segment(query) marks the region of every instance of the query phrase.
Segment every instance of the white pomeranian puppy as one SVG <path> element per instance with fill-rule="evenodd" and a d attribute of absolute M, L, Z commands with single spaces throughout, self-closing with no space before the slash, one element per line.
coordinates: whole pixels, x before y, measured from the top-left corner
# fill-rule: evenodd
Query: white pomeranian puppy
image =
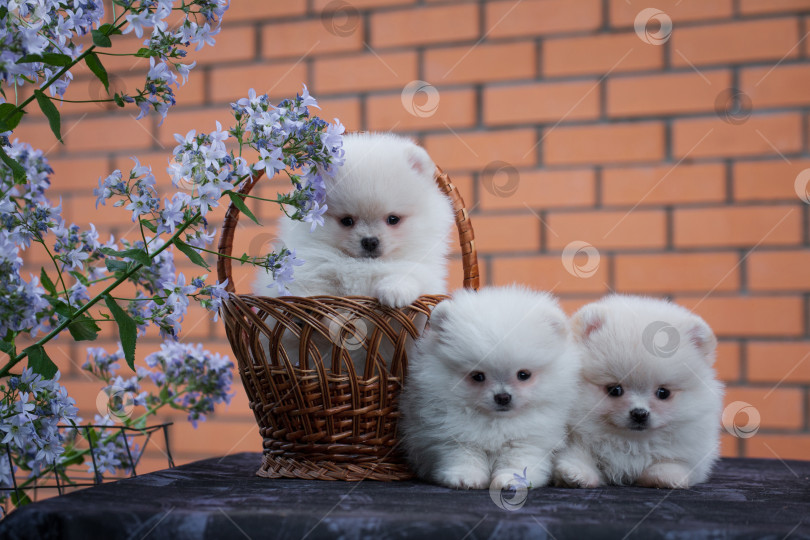
<path fill-rule="evenodd" d="M 550 479 L 553 451 L 565 443 L 565 422 L 576 392 L 570 390 L 576 385 L 578 358 L 566 317 L 552 296 L 516 286 L 473 291 L 462 290 L 436 306 L 430 318 L 430 326 L 418 341 L 409 363 L 409 371 L 401 398 L 402 418 L 402 439 L 408 461 L 420 477 L 451 488 L 476 489 L 491 487 L 502 489 L 518 478 L 532 487 L 544 486 Z"/>
<path fill-rule="evenodd" d="M 295 249 L 297 257 L 304 260 L 304 264 L 296 269 L 294 282 L 287 288 L 296 296 L 330 295 L 339 296 L 359 295 L 377 297 L 384 305 L 402 307 L 410 304 L 422 294 L 441 294 L 446 292 L 446 258 L 449 248 L 448 239 L 454 216 L 450 201 L 439 189 L 434 180 L 435 166 L 426 151 L 408 139 L 390 134 L 358 133 L 344 136 L 345 163 L 326 184 L 326 212 L 323 226 L 310 233 L 310 224 L 294 221 L 283 216 L 279 223 L 279 238 L 288 249 Z M 256 295 L 273 295 L 271 275 L 261 270 L 253 286 Z"/>
<path fill-rule="evenodd" d="M 670 488 L 685 488 L 706 480 L 718 456 L 723 387 L 716 379 L 712 366 L 715 358 L 716 339 L 706 321 L 684 308 L 663 300 L 631 296 L 614 295 L 583 307 L 573 316 L 572 329 L 582 351 L 580 387 L 570 422 L 569 444 L 555 458 L 554 482 L 559 486 L 590 487 L 607 484 Z"/>

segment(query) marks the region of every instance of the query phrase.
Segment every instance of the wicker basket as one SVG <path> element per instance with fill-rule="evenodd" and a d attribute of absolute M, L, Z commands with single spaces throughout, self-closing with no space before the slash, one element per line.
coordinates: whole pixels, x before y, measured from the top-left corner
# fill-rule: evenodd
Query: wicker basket
<path fill-rule="evenodd" d="M 407 368 L 407 347 L 423 330 L 431 309 L 445 296 L 422 296 L 413 305 L 400 309 L 384 308 L 375 298 L 318 296 L 273 298 L 234 293 L 231 259 L 220 256 L 217 263 L 218 280 L 228 279 L 228 296 L 222 303 L 221 314 L 243 383 L 263 439 L 264 461 L 256 474 L 263 477 L 358 481 L 365 479 L 388 481 L 412 477 L 397 449 L 397 400 Z M 445 174 L 438 167 L 435 174 L 437 185 L 450 199 L 454 208 L 462 254 L 465 287 L 477 289 L 479 278 L 473 230 L 461 196 Z M 229 256 L 240 211 L 231 203 L 226 215 L 218 251 Z M 239 192 L 248 194 L 259 178 L 244 184 Z"/>

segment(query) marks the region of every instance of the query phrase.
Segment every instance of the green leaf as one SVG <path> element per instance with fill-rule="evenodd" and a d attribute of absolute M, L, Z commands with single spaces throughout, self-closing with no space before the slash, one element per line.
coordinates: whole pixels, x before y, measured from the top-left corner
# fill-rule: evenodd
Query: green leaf
<path fill-rule="evenodd" d="M 7 131 L 12 130 L 17 127 L 23 116 L 25 111 L 21 110 L 17 111 L 12 114 L 12 111 L 16 111 L 17 107 L 11 103 L 0 104 L 0 129 L 3 131 Z"/>
<path fill-rule="evenodd" d="M 25 349 L 28 357 L 28 366 L 36 373 L 40 374 L 45 379 L 51 380 L 58 371 L 58 368 L 48 356 L 44 349 L 41 345 L 34 345 Z"/>
<path fill-rule="evenodd" d="M 104 48 L 108 48 L 112 46 L 111 40 L 105 33 L 97 29 L 93 29 L 91 33 L 93 42 L 96 46 Z"/>
<path fill-rule="evenodd" d="M 21 489 L 19 489 L 12 492 L 10 497 L 13 505 L 19 507 L 32 503 L 32 501 L 26 492 Z"/>
<path fill-rule="evenodd" d="M 48 293 L 49 292 L 52 296 L 57 296 L 56 288 L 54 284 L 48 276 L 43 266 L 41 269 L 40 280 L 41 283 Z"/>
<path fill-rule="evenodd" d="M 71 57 L 67 55 L 59 53 L 46 53 L 41 55 L 36 54 L 26 55 L 22 57 L 15 62 L 16 64 L 38 62 L 42 62 L 51 66 L 64 67 L 68 66 L 74 61 Z"/>
<path fill-rule="evenodd" d="M 113 97 L 114 101 L 116 105 L 123 108 L 125 105 L 125 103 L 123 99 L 119 93 L 115 93 Z"/>
<path fill-rule="evenodd" d="M 200 266 L 208 270 L 210 267 L 200 254 L 196 251 L 189 245 L 177 238 L 173 242 L 177 248 L 189 258 L 191 262 Z"/>
<path fill-rule="evenodd" d="M 148 58 L 152 56 L 156 56 L 157 54 L 156 52 L 148 48 L 140 48 L 134 56 L 137 57 Z"/>
<path fill-rule="evenodd" d="M 0 149 L 0 158 L 12 171 L 15 183 L 20 184 L 25 183 L 26 177 L 26 172 L 20 163 L 9 156 L 1 146 Z"/>
<path fill-rule="evenodd" d="M 34 93 L 38 103 L 42 111 L 48 119 L 52 131 L 56 137 L 61 142 L 63 142 L 61 135 L 61 121 L 60 114 L 50 98 L 45 95 L 41 90 L 35 88 Z"/>
<path fill-rule="evenodd" d="M 107 72 L 97 55 L 93 51 L 85 57 L 85 62 L 89 68 L 97 77 L 101 81 L 104 86 L 106 91 L 109 93 L 109 81 Z"/>
<path fill-rule="evenodd" d="M 137 249 L 133 248 L 120 252 L 120 256 L 132 259 L 146 266 L 151 266 L 152 262 L 148 254 L 142 249 Z"/>
<path fill-rule="evenodd" d="M 105 259 L 105 265 L 109 271 L 114 272 L 125 272 L 128 267 L 128 263 L 119 260 L 111 259 Z"/>
<path fill-rule="evenodd" d="M 154 233 L 157 233 L 157 226 L 156 226 L 150 221 L 145 220 L 141 220 L 141 224 L 149 230 Z"/>
<path fill-rule="evenodd" d="M 113 35 L 121 35 L 122 31 L 118 28 L 110 23 L 102 24 L 98 29 L 99 31 L 108 36 Z"/>
<path fill-rule="evenodd" d="M 68 273 L 76 279 L 85 286 L 90 286 L 90 282 L 86 276 L 85 276 L 81 273 L 77 271 L 69 271 Z"/>
<path fill-rule="evenodd" d="M 225 192 L 230 198 L 233 204 L 244 214 L 254 222 L 258 225 L 261 225 L 253 213 L 248 208 L 244 201 L 244 197 L 229 190 Z"/>
<path fill-rule="evenodd" d="M 69 324 L 68 329 L 75 341 L 93 341 L 97 338 L 99 330 L 101 330 L 95 322 L 90 318 L 84 315 L 83 315 L 78 318 Z"/>
<path fill-rule="evenodd" d="M 134 320 L 125 310 L 120 307 L 112 297 L 106 294 L 104 298 L 106 304 L 114 318 L 118 326 L 119 334 L 119 338 L 125 355 L 125 359 L 130 368 L 134 371 L 135 352 L 137 336 L 137 326 Z"/>
<path fill-rule="evenodd" d="M 0 351 L 4 352 L 10 356 L 16 356 L 14 343 L 2 340 L 0 343 Z"/>

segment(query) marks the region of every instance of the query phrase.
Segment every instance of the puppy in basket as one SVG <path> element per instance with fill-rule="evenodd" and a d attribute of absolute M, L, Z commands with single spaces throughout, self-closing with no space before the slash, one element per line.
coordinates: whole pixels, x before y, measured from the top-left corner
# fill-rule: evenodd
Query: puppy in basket
<path fill-rule="evenodd" d="M 326 185 L 326 212 L 323 226 L 310 232 L 310 224 L 294 221 L 283 216 L 279 223 L 279 238 L 288 249 L 295 249 L 297 257 L 306 262 L 295 269 L 295 281 L 288 287 L 293 296 L 327 295 L 338 296 L 362 295 L 376 297 L 382 304 L 392 307 L 406 307 L 423 294 L 441 294 L 446 292 L 446 257 L 449 249 L 448 237 L 454 218 L 450 200 L 441 193 L 434 180 L 435 166 L 426 151 L 408 139 L 390 134 L 359 133 L 344 135 L 345 163 Z M 261 270 L 254 284 L 254 292 L 259 295 L 273 295 L 272 276 Z"/>
<path fill-rule="evenodd" d="M 574 399 L 579 357 L 565 315 L 551 295 L 513 286 L 484 289 L 478 292 L 461 290 L 435 307 L 430 319 L 430 327 L 419 340 L 409 361 L 409 370 L 401 399 L 402 420 L 400 424 L 406 457 L 418 476 L 451 488 L 464 489 L 540 487 L 550 480 L 553 451 L 565 444 L 566 420 Z"/>
<path fill-rule="evenodd" d="M 712 366 L 715 357 L 716 339 L 706 321 L 682 307 L 659 299 L 614 295 L 581 308 L 574 316 L 572 326 L 583 356 L 580 385 L 570 423 L 569 445 L 555 457 L 554 481 L 557 485 L 573 487 L 594 487 L 605 484 L 630 484 L 661 488 L 686 488 L 706 480 L 718 456 L 723 387 L 716 379 Z"/>
<path fill-rule="evenodd" d="M 439 189 L 434 179 L 435 165 L 425 150 L 408 139 L 390 134 L 358 133 L 345 135 L 343 140 L 344 164 L 326 184 L 326 204 L 328 209 L 324 216 L 324 225 L 311 232 L 310 224 L 291 220 L 283 215 L 279 222 L 279 240 L 305 262 L 295 269 L 294 281 L 287 287 L 293 296 L 372 296 L 388 307 L 398 308 L 410 305 L 422 294 L 442 294 L 446 292 L 448 241 L 454 218 L 451 202 Z M 313 337 L 320 355 L 327 366 L 331 365 L 331 348 L 336 345 L 349 351 L 355 372 L 370 378 L 381 359 L 390 358 L 393 351 L 392 345 L 384 339 L 380 347 L 382 356 L 366 355 L 363 338 L 374 330 L 374 324 L 347 311 L 323 322 L 330 328 L 330 335 Z M 278 296 L 271 275 L 260 269 L 253 286 L 254 294 Z M 298 351 L 298 338 L 287 332 L 282 341 L 289 356 L 297 357 L 310 351 Z M 425 324 L 426 318 L 420 315 L 414 322 L 418 327 Z M 348 332 L 346 328 L 360 328 L 360 335 Z"/>

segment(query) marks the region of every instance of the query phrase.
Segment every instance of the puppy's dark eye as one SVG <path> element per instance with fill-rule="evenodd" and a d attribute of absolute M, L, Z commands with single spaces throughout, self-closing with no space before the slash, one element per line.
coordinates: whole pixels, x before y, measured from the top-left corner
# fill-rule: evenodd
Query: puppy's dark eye
<path fill-rule="evenodd" d="M 471 374 L 470 376 L 473 381 L 478 382 L 483 382 L 486 378 L 484 373 L 479 371 L 477 371 L 472 373 Z"/>
<path fill-rule="evenodd" d="M 341 219 L 340 222 L 343 226 L 347 227 L 351 227 L 354 225 L 354 221 L 352 217 L 350 216 L 346 216 Z"/>
<path fill-rule="evenodd" d="M 658 399 L 665 400 L 671 395 L 671 391 L 663 387 L 660 387 L 656 392 L 656 396 Z"/>
<path fill-rule="evenodd" d="M 531 373 L 527 370 L 521 370 L 517 372 L 517 376 L 518 380 L 523 381 L 527 380 L 531 377 Z"/>
<path fill-rule="evenodd" d="M 387 224 L 390 225 L 395 225 L 400 222 L 401 218 L 395 215 L 389 215 L 387 218 Z"/>
<path fill-rule="evenodd" d="M 607 392 L 607 394 L 611 397 L 619 397 L 623 395 L 624 391 L 621 385 L 611 385 L 606 388 Z"/>

